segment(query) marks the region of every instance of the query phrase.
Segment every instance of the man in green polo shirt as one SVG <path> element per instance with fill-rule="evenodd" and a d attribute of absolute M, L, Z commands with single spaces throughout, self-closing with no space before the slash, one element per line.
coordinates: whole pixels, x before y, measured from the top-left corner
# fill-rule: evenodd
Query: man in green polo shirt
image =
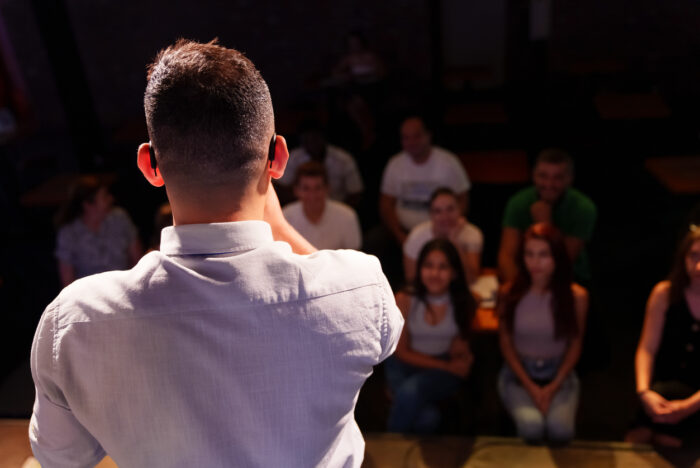
<path fill-rule="evenodd" d="M 596 220 L 597 210 L 591 199 L 571 186 L 573 179 L 573 159 L 565 152 L 558 149 L 546 149 L 538 155 L 533 172 L 533 186 L 523 189 L 511 197 L 506 206 L 502 224 L 503 228 L 498 258 L 499 275 L 503 281 L 511 281 L 517 273 L 516 255 L 522 234 L 532 223 L 549 222 L 559 228 L 565 236 L 566 249 L 574 263 L 574 273 L 577 281 L 587 283 L 590 279 L 590 270 L 584 244 L 590 240 Z"/>

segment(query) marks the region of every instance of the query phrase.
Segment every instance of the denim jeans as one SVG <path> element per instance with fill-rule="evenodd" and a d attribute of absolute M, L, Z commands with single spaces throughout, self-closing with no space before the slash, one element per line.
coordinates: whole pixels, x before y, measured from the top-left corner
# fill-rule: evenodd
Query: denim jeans
<path fill-rule="evenodd" d="M 393 395 L 387 428 L 391 432 L 397 432 L 427 434 L 433 433 L 438 429 L 441 418 L 437 403 L 456 393 L 464 380 L 444 370 L 422 368 L 410 365 L 393 356 L 385 361 L 385 373 L 388 385 Z"/>
<path fill-rule="evenodd" d="M 575 418 L 579 396 L 579 380 L 573 371 L 569 374 L 553 397 L 547 414 L 542 414 L 518 378 L 508 366 L 504 365 L 499 375 L 498 386 L 499 394 L 507 410 L 515 422 L 518 436 L 529 442 L 539 442 L 546 438 L 553 442 L 563 443 L 573 439 L 575 431 Z M 538 383 L 544 383 L 554 378 L 561 362 L 559 358 L 552 359 L 521 359 L 522 364 L 529 376 Z"/>

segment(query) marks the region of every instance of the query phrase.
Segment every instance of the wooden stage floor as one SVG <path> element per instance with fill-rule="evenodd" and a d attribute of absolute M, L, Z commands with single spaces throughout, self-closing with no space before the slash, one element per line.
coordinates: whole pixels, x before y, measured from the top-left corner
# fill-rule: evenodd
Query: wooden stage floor
<path fill-rule="evenodd" d="M 423 468 L 494 468 L 498 467 L 519 468 L 616 468 L 630 467 L 641 468 L 700 467 L 700 450 L 689 449 L 676 453 L 676 461 L 670 462 L 674 457 L 663 456 L 649 447 L 616 442 L 596 442 L 576 441 L 566 447 L 554 448 L 543 446 L 527 446 L 515 438 L 487 437 L 468 438 L 446 436 L 421 438 L 396 434 L 372 433 L 366 435 L 366 454 L 363 468 L 402 468 L 406 467 Z M 31 451 L 27 436 L 28 420 L 6 419 L 0 421 L 0 468 L 35 468 L 40 466 L 31 457 Z M 97 468 L 116 468 L 114 462 L 107 457 L 99 464 Z"/>

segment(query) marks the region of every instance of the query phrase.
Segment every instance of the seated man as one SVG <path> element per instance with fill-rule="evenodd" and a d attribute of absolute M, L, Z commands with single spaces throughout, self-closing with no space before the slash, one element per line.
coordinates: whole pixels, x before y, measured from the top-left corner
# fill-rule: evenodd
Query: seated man
<path fill-rule="evenodd" d="M 440 238 L 449 239 L 458 250 L 468 284 L 473 283 L 479 276 L 483 243 L 483 235 L 480 229 L 467 221 L 465 217 L 460 215 L 459 204 L 456 194 L 450 188 L 440 187 L 432 195 L 430 203 L 430 220 L 422 223 L 412 229 L 403 247 L 404 257 L 404 270 L 407 283 L 411 285 L 416 273 L 416 261 L 423 246 L 434 238 Z"/>
<path fill-rule="evenodd" d="M 460 214 L 465 212 L 467 204 L 467 192 L 470 187 L 470 182 L 463 167 L 455 155 L 442 148 L 431 145 L 431 133 L 427 130 L 423 120 L 417 117 L 409 117 L 402 123 L 400 132 L 403 151 L 392 158 L 387 165 L 382 178 L 380 201 L 380 212 L 383 222 L 399 245 L 403 245 L 410 230 L 417 225 L 429 219 L 429 206 L 432 193 L 439 187 L 445 186 L 453 190 L 458 197 Z"/>
<path fill-rule="evenodd" d="M 294 185 L 294 193 L 299 200 L 284 207 L 283 214 L 290 224 L 306 239 L 319 249 L 359 249 L 361 245 L 361 233 L 358 219 L 354 210 L 343 203 L 328 199 L 328 181 L 326 173 L 322 165 L 315 161 L 309 161 L 299 166 L 296 173 Z"/>
<path fill-rule="evenodd" d="M 320 126 L 313 122 L 309 122 L 303 125 L 301 133 L 301 146 L 291 151 L 288 166 L 283 177 L 277 181 L 280 192 L 280 198 L 283 202 L 291 201 L 292 189 L 295 174 L 299 166 L 309 161 L 317 161 L 323 165 L 327 174 L 329 197 L 334 200 L 346 203 L 354 207 L 358 207 L 364 187 L 361 176 L 354 158 L 346 151 L 336 146 L 328 144 L 324 132 Z"/>
<path fill-rule="evenodd" d="M 516 256 L 522 233 L 533 224 L 542 222 L 551 223 L 561 230 L 565 236 L 565 244 L 570 257 L 574 263 L 575 280 L 585 283 L 590 279 L 588 259 L 585 250 L 585 244 L 591 237 L 596 219 L 596 208 L 591 199 L 571 186 L 574 170 L 572 158 L 564 151 L 557 149 L 547 149 L 538 154 L 533 172 L 533 186 L 523 189 L 510 198 L 505 209 L 501 242 L 498 257 L 499 275 L 502 281 L 512 281 L 517 273 Z"/>
<path fill-rule="evenodd" d="M 46 308 L 37 329 L 31 352 L 31 370 L 37 393 L 29 433 L 34 454 L 43 467 L 94 467 L 107 452 L 119 467 L 361 467 L 365 441 L 353 417 L 357 394 L 375 366 L 394 351 L 404 322 L 376 259 L 356 251 L 317 251 L 285 221 L 270 179 L 282 176 L 289 155 L 284 138 L 275 134 L 273 109 L 268 87 L 256 68 L 242 53 L 216 45 L 181 40 L 158 54 L 149 70 L 144 102 L 150 142 L 138 147 L 137 165 L 150 184 L 166 187 L 175 225 L 162 230 L 160 250 L 146 254 L 132 270 L 107 272 L 74 281 Z"/>

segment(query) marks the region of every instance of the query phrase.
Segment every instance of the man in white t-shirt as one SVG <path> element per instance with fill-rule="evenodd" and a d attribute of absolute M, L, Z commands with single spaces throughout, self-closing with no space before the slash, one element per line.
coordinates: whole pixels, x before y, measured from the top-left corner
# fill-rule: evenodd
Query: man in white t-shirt
<path fill-rule="evenodd" d="M 467 280 L 471 284 L 478 278 L 481 262 L 481 255 L 483 244 L 483 235 L 480 229 L 469 222 L 459 211 L 459 204 L 456 194 L 450 189 L 446 187 L 440 187 L 433 193 L 430 203 L 430 220 L 419 224 L 411 230 L 406 241 L 403 246 L 404 258 L 404 271 L 407 282 L 412 282 L 416 273 L 416 262 L 420 252 L 424 245 L 434 238 L 445 238 L 450 240 L 458 250 Z"/>
<path fill-rule="evenodd" d="M 329 189 L 327 175 L 322 165 L 314 161 L 309 161 L 298 167 L 295 177 L 294 193 L 299 200 L 286 206 L 283 210 L 284 216 L 292 226 L 310 242 L 319 249 L 359 249 L 361 245 L 361 233 L 358 218 L 354 210 L 343 203 L 328 199 Z"/>
<path fill-rule="evenodd" d="M 344 150 L 327 142 L 324 131 L 317 124 L 307 123 L 301 134 L 301 146 L 290 151 L 289 162 L 284 176 L 277 181 L 280 187 L 280 197 L 283 198 L 286 190 L 290 196 L 297 168 L 308 161 L 317 161 L 323 165 L 328 177 L 328 192 L 329 198 L 357 207 L 364 189 L 363 181 L 354 158 Z"/>
<path fill-rule="evenodd" d="M 470 182 L 462 165 L 454 154 L 444 149 L 431 144 L 431 135 L 421 118 L 411 117 L 402 122 L 400 133 L 403 151 L 392 158 L 384 171 L 381 187 L 380 210 L 383 222 L 399 244 L 403 245 L 410 230 L 420 223 L 429 220 L 429 203 L 431 195 L 438 187 L 444 186 L 453 190 L 457 195 L 461 212 L 465 211 L 467 203 L 467 193 L 470 187 Z"/>

